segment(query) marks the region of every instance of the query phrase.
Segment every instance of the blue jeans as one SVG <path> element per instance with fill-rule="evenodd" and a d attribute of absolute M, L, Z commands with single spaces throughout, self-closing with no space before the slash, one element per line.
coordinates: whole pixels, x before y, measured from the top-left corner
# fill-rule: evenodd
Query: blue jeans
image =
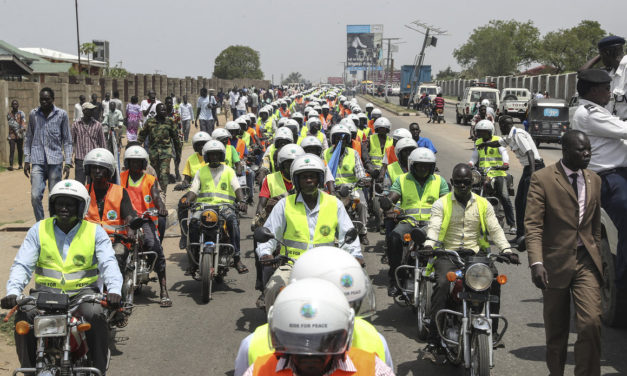
<path fill-rule="evenodd" d="M 246 114 L 246 111 L 244 110 L 237 110 L 237 115 L 238 117 L 242 116 Z"/>
<path fill-rule="evenodd" d="M 49 192 L 53 188 L 55 184 L 61 181 L 62 173 L 62 164 L 51 165 L 37 164 L 33 164 L 31 168 L 31 202 L 34 211 L 35 217 L 37 221 L 43 220 L 45 217 L 42 201 L 46 185 L 46 181 L 48 181 L 48 188 Z"/>
<path fill-rule="evenodd" d="M 601 174 L 602 181 L 601 192 L 601 202 L 603 207 L 613 222 L 618 231 L 618 243 L 615 269 L 616 271 L 616 286 L 621 289 L 627 289 L 627 231 L 624 230 L 627 228 L 627 168 L 622 168 L 619 171 L 605 175 Z"/>

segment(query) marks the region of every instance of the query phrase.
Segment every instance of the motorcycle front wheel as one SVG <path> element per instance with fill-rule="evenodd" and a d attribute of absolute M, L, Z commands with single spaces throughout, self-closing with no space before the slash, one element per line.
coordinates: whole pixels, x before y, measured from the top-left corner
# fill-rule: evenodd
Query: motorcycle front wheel
<path fill-rule="evenodd" d="M 488 334 L 481 332 L 473 332 L 471 340 L 471 347 L 470 351 L 471 355 L 471 359 L 470 376 L 490 376 L 489 348 L 490 344 L 489 341 Z"/>
<path fill-rule="evenodd" d="M 201 298 L 203 303 L 207 303 L 210 302 L 213 279 L 211 275 L 211 271 L 213 262 L 213 258 L 211 254 L 202 254 L 201 257 L 200 267 L 201 283 Z"/>
<path fill-rule="evenodd" d="M 421 279 L 419 285 L 419 290 L 417 306 L 417 314 L 418 334 L 418 338 L 423 341 L 427 340 L 429 336 L 429 332 L 427 327 L 424 322 L 425 317 L 428 315 L 431 309 L 431 300 L 433 288 L 431 281 Z"/>

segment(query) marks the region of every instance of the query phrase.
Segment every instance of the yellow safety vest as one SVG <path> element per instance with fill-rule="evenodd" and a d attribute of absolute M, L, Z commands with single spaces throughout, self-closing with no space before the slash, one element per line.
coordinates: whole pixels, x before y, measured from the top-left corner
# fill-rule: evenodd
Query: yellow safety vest
<path fill-rule="evenodd" d="M 283 197 L 288 195 L 288 193 L 284 180 L 282 173 L 279 171 L 271 174 L 266 177 L 269 191 L 270 193 L 270 197 L 273 198 L 279 196 Z"/>
<path fill-rule="evenodd" d="M 374 134 L 369 137 L 369 152 L 370 158 L 373 164 L 377 167 L 381 167 L 382 165 L 384 150 L 393 145 L 393 139 L 386 136 L 386 140 L 385 145 L 383 150 L 381 150 L 381 146 L 379 140 L 378 134 Z"/>
<path fill-rule="evenodd" d="M 354 324 L 353 336 L 351 346 L 367 352 L 374 353 L 383 361 L 386 362 L 385 347 L 381 338 L 375 327 L 364 319 L 360 317 L 356 317 Z M 273 353 L 274 349 L 270 347 L 268 338 L 269 325 L 266 323 L 256 328 L 252 336 L 248 350 L 248 362 L 249 366 L 253 364 L 255 360 L 265 355 Z"/>
<path fill-rule="evenodd" d="M 352 184 L 358 181 L 355 175 L 355 163 L 356 165 L 355 153 L 356 153 L 354 149 L 346 147 L 344 153 L 344 157 L 342 158 L 341 165 L 338 165 L 338 169 L 335 178 L 335 185 L 338 186 L 344 184 Z M 328 164 L 333 153 L 330 147 L 324 152 L 324 161 Z"/>
<path fill-rule="evenodd" d="M 197 171 L 202 167 L 206 165 L 206 164 L 202 155 L 196 152 L 189 157 L 187 161 L 190 167 L 190 177 L 194 177 Z"/>
<path fill-rule="evenodd" d="M 431 214 L 431 208 L 433 204 L 439 197 L 441 182 L 441 176 L 434 174 L 433 179 L 429 178 L 423 191 L 422 197 L 419 196 L 415 182 L 409 179 L 410 173 L 406 173 L 400 176 L 400 182 L 402 195 L 400 207 L 404 210 L 406 214 L 411 216 L 419 221 L 429 221 Z"/>
<path fill-rule="evenodd" d="M 231 145 L 226 145 L 225 148 L 226 148 L 225 153 L 225 161 L 223 162 L 222 163 L 231 168 L 234 168 L 233 163 L 233 155 L 234 147 Z"/>
<path fill-rule="evenodd" d="M 396 180 L 396 179 L 405 173 L 402 168 L 399 162 L 397 161 L 387 166 L 387 172 L 393 185 Z"/>
<path fill-rule="evenodd" d="M 234 204 L 236 197 L 235 192 L 231 184 L 232 179 L 235 177 L 235 171 L 231 168 L 225 165 L 217 186 L 214 184 L 214 180 L 209 166 L 205 165 L 199 170 L 200 186 L 197 201 L 202 203 L 215 204 L 225 203 Z"/>
<path fill-rule="evenodd" d="M 278 172 L 278 170 L 275 166 L 274 159 L 274 155 L 277 149 L 276 148 L 274 144 L 272 144 L 269 149 L 268 155 L 269 159 L 270 167 L 270 172 L 273 173 Z"/>
<path fill-rule="evenodd" d="M 489 202 L 484 198 L 474 193 L 472 195 L 477 201 L 480 223 L 479 231 L 482 236 L 479 241 L 480 248 L 485 249 L 489 247 L 487 224 L 486 215 Z M 441 227 L 438 238 L 440 242 L 444 241 L 448 228 L 452 214 L 453 207 L 452 198 L 453 191 L 443 197 L 443 218 Z"/>
<path fill-rule="evenodd" d="M 478 164 L 479 168 L 485 168 L 499 166 L 503 166 L 503 159 L 498 147 L 479 148 L 480 145 L 483 144 L 483 139 L 480 138 L 475 141 L 475 147 L 477 148 L 479 157 Z M 490 177 L 506 176 L 508 174 L 502 170 L 490 170 L 487 175 Z M 500 137 L 496 136 L 492 136 L 490 142 L 499 141 Z"/>
<path fill-rule="evenodd" d="M 324 140 L 325 136 L 322 132 L 318 131 L 315 137 L 322 143 L 320 144 L 324 144 Z M 297 144 L 300 145 L 303 139 L 308 136 L 307 132 L 306 131 L 303 135 L 302 131 L 301 134 L 298 140 L 297 139 Z"/>
<path fill-rule="evenodd" d="M 248 148 L 250 146 L 251 136 L 248 132 L 244 132 L 243 136 L 242 134 L 242 139 L 245 143 Z"/>
<path fill-rule="evenodd" d="M 83 220 L 69 247 L 65 261 L 61 258 L 61 252 L 58 248 L 54 232 L 54 218 L 49 218 L 39 222 L 39 233 L 40 251 L 34 274 L 36 287 L 37 290 L 73 295 L 78 293 L 81 289 L 88 287 L 97 287 L 98 275 L 98 266 L 94 256 L 95 252 L 95 237 L 97 224 Z"/>
<path fill-rule="evenodd" d="M 285 209 L 286 227 L 283 236 L 283 241 L 287 247 L 287 256 L 296 259 L 303 253 L 309 249 L 314 247 L 325 246 L 334 246 L 336 231 L 338 224 L 338 217 L 337 213 L 338 203 L 336 198 L 319 190 L 319 211 L 313 241 L 310 238 L 310 234 L 305 205 L 303 202 L 296 202 L 297 194 L 290 195 L 286 198 Z"/>

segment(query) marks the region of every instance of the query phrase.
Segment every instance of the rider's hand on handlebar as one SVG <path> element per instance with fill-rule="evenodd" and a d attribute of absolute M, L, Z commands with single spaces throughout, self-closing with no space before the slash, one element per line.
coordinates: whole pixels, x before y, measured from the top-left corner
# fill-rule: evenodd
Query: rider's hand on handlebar
<path fill-rule="evenodd" d="M 168 215 L 168 210 L 164 208 L 162 208 L 158 210 L 158 215 L 162 217 L 167 217 Z"/>
<path fill-rule="evenodd" d="M 0 300 L 0 307 L 3 309 L 10 309 L 16 306 L 17 304 L 17 296 L 15 295 L 8 295 L 6 296 Z"/>
<path fill-rule="evenodd" d="M 531 273 L 533 282 L 538 288 L 543 290 L 547 288 L 548 284 L 548 274 L 546 270 L 542 264 L 536 264 L 531 267 Z"/>
<path fill-rule="evenodd" d="M 179 206 L 182 208 L 189 208 L 191 205 L 191 203 L 189 199 L 185 196 L 179 200 Z"/>
<path fill-rule="evenodd" d="M 508 258 L 511 264 L 518 265 L 520 264 L 519 256 L 517 254 L 511 253 L 502 253 L 501 256 Z"/>
<path fill-rule="evenodd" d="M 246 202 L 240 202 L 239 201 L 238 206 L 239 211 L 246 213 L 247 211 L 248 206 L 247 206 Z"/>
<path fill-rule="evenodd" d="M 121 296 L 117 294 L 113 293 L 108 293 L 107 296 L 107 303 L 109 307 L 115 309 L 120 307 L 121 303 Z"/>

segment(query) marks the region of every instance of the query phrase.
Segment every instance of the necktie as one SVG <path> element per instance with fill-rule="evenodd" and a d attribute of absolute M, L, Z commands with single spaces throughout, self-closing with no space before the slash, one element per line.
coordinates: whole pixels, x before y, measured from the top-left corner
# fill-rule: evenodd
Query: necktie
<path fill-rule="evenodd" d="M 577 173 L 573 173 L 568 176 L 573 180 L 571 180 L 571 184 L 574 190 L 576 198 L 577 198 L 578 201 L 578 182 L 577 184 L 578 175 Z"/>

